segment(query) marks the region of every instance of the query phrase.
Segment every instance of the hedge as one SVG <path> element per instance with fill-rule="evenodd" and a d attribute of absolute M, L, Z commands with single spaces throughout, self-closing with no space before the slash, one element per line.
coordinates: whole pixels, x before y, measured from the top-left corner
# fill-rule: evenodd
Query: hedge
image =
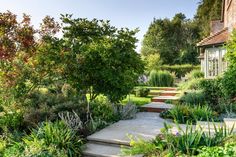
<path fill-rule="evenodd" d="M 200 70 L 200 65 L 182 64 L 184 65 L 163 65 L 159 68 L 162 70 L 166 70 L 170 72 L 175 74 L 177 78 L 179 78 L 183 77 L 188 73 L 193 70 Z"/>

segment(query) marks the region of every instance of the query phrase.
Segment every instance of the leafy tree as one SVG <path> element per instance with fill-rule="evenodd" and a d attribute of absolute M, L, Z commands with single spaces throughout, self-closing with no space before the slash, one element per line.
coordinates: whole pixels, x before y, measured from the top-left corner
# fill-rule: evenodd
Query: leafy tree
<path fill-rule="evenodd" d="M 157 54 L 151 54 L 147 56 L 143 57 L 143 59 L 146 65 L 146 68 L 147 72 L 151 72 L 153 70 L 159 70 L 162 63 L 161 58 L 160 60 L 160 55 L 156 53 Z"/>
<path fill-rule="evenodd" d="M 201 32 L 201 36 L 202 38 L 209 35 L 210 33 L 210 21 L 215 20 L 219 20 L 221 19 L 222 1 L 223 0 L 201 0 L 199 3 L 199 4 L 196 15 L 195 14 L 195 19 L 197 23 L 200 28 Z"/>
<path fill-rule="evenodd" d="M 198 26 L 192 21 L 186 18 L 184 14 L 180 13 L 175 15 L 174 19 L 156 19 L 151 23 L 147 32 L 144 37 L 141 53 L 145 56 L 152 54 L 159 54 L 163 64 L 175 64 L 190 63 L 194 64 L 198 63 L 197 56 L 197 51 L 195 45 L 199 38 L 199 33 Z"/>
<path fill-rule="evenodd" d="M 103 94 L 109 98 L 113 102 L 117 101 L 129 93 L 134 86 L 139 77 L 143 72 L 143 64 L 139 56 L 135 51 L 135 44 L 137 40 L 134 36 L 137 31 L 131 31 L 127 29 L 118 29 L 110 25 L 108 21 L 98 20 L 95 19 L 91 20 L 79 18 L 77 19 L 72 19 L 71 15 L 64 15 L 62 19 L 64 26 L 63 30 L 64 34 L 63 38 L 66 49 L 64 58 L 65 66 L 65 75 L 69 83 L 78 89 L 88 90 L 91 96 L 90 99 L 95 99 L 98 94 Z"/>

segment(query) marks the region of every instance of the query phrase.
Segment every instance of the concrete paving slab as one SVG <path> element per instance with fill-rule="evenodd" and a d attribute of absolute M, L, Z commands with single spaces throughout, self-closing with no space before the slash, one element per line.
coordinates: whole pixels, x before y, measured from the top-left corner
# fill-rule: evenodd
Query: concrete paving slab
<path fill-rule="evenodd" d="M 141 138 L 146 140 L 150 140 L 155 138 L 159 133 L 160 135 L 160 131 L 164 126 L 164 122 L 169 122 L 159 117 L 159 113 L 157 113 L 139 112 L 141 113 L 137 113 L 137 117 L 135 119 L 129 120 L 123 120 L 116 123 L 92 135 L 87 137 L 88 140 L 93 141 L 98 141 L 123 145 L 129 145 L 130 141 L 128 135 L 132 135 L 135 138 Z"/>
<path fill-rule="evenodd" d="M 141 108 L 157 108 L 166 109 L 170 109 L 174 107 L 174 105 L 170 104 L 168 104 L 160 102 L 154 102 L 141 106 Z"/>
<path fill-rule="evenodd" d="M 157 97 L 152 98 L 155 99 L 159 99 L 172 100 L 178 100 L 179 98 L 180 97 L 172 96 L 159 96 Z"/>
<path fill-rule="evenodd" d="M 128 156 L 123 156 L 121 152 L 121 148 L 120 146 L 108 145 L 104 145 L 91 143 L 87 143 L 86 145 L 87 149 L 83 152 L 83 155 L 86 157 L 122 157 L 120 156 L 125 157 L 141 157 L 144 155 Z"/>

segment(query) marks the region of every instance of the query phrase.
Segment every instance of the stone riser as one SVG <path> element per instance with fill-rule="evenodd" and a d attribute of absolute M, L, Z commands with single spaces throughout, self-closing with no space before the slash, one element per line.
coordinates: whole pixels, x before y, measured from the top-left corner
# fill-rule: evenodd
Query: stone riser
<path fill-rule="evenodd" d="M 150 92 L 149 95 L 155 96 L 159 96 L 160 95 L 160 91 L 159 93 L 157 92 Z"/>
<path fill-rule="evenodd" d="M 142 108 L 141 111 L 146 112 L 151 112 L 160 113 L 169 109 L 161 108 L 151 108 L 145 107 L 147 108 Z"/>
<path fill-rule="evenodd" d="M 126 146 L 130 146 L 130 143 L 128 142 L 117 141 L 109 140 L 105 140 L 101 139 L 89 138 L 90 137 L 87 138 L 89 142 L 90 141 L 92 143 L 98 143 L 103 144 L 107 145 L 106 144 L 111 145 L 122 146 L 120 145 Z"/>
<path fill-rule="evenodd" d="M 166 100 L 167 99 L 153 99 L 150 101 L 155 102 L 160 102 L 164 103 Z"/>
<path fill-rule="evenodd" d="M 176 96 L 178 94 L 176 93 L 161 93 L 160 96 Z"/>

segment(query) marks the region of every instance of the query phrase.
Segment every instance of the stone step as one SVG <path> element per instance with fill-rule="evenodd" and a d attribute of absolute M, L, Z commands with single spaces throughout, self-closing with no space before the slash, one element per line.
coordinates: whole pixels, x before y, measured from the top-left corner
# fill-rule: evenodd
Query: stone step
<path fill-rule="evenodd" d="M 122 155 L 121 148 L 122 150 L 122 146 L 116 145 L 103 144 L 99 143 L 93 143 L 89 142 L 86 144 L 86 148 L 83 152 L 83 156 L 86 157 L 122 157 L 120 156 L 124 157 L 128 157 L 128 156 L 126 156 Z M 137 156 L 132 156 L 133 157 L 141 157 L 144 155 L 139 155 Z M 129 157 L 132 157 L 130 156 Z"/>
<path fill-rule="evenodd" d="M 181 93 L 179 91 L 164 91 L 160 93 L 160 96 L 177 96 L 175 95 L 179 94 Z"/>
<path fill-rule="evenodd" d="M 156 136 L 161 133 L 160 129 L 164 127 L 163 123 L 167 120 L 160 118 L 159 113 L 138 112 L 140 113 L 137 113 L 136 118 L 128 120 L 122 120 L 111 125 L 87 137 L 88 142 L 85 149 L 84 148 L 83 155 L 86 157 L 120 157 L 120 147 L 130 147 L 130 139 L 129 135 L 131 135 L 135 139 L 141 138 L 145 140 L 151 140 L 155 139 Z M 140 157 L 143 155 L 140 155 L 136 157 Z"/>
<path fill-rule="evenodd" d="M 130 142 L 126 140 L 112 139 L 113 138 L 108 139 L 104 138 L 100 138 L 95 136 L 96 137 L 92 136 L 88 136 L 87 139 L 89 141 L 93 143 L 99 143 L 113 145 L 119 145 L 117 146 L 121 145 L 126 146 L 130 146 Z"/>
<path fill-rule="evenodd" d="M 153 90 L 161 90 L 170 91 L 174 91 L 178 89 L 174 87 L 147 87 L 148 89 Z"/>
<path fill-rule="evenodd" d="M 152 102 L 152 103 L 144 105 L 140 107 L 140 110 L 146 112 L 155 112 L 160 113 L 167 110 L 171 109 L 174 105 L 164 103 L 156 102 Z"/>
<path fill-rule="evenodd" d="M 224 122 L 228 128 L 236 130 L 236 118 L 224 118 Z"/>
<path fill-rule="evenodd" d="M 158 97 L 153 97 L 151 101 L 154 102 L 164 102 L 168 100 L 170 100 L 174 101 L 179 100 L 179 97 L 173 96 L 160 96 Z"/>
<path fill-rule="evenodd" d="M 149 92 L 149 95 L 152 96 L 158 96 L 162 93 L 160 92 Z"/>

